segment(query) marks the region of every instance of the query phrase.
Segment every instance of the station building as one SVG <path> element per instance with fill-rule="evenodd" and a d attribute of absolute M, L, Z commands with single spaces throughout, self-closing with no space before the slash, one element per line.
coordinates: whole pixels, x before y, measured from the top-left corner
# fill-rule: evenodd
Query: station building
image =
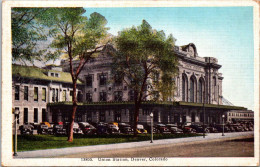
<path fill-rule="evenodd" d="M 143 102 L 139 114 L 139 122 L 145 124 L 149 124 L 151 120 L 149 115 L 153 111 L 155 123 L 174 123 L 181 124 L 195 122 L 203 122 L 205 117 L 205 123 L 209 124 L 214 123 L 223 123 L 222 115 L 225 115 L 225 122 L 234 120 L 229 113 L 249 113 L 250 121 L 253 119 L 253 112 L 243 107 L 236 106 L 225 103 L 222 93 L 222 85 L 223 79 L 222 75 L 218 70 L 222 67 L 218 63 L 218 59 L 211 57 L 200 57 L 194 44 L 191 43 L 184 46 L 175 46 L 174 51 L 179 60 L 177 76 L 172 80 L 176 88 L 175 92 L 171 98 L 164 102 L 160 101 L 155 102 L 147 100 Z M 18 108 L 20 112 L 19 120 L 20 124 L 30 122 L 39 123 L 45 121 L 52 122 L 69 121 L 69 117 L 72 110 L 72 83 L 69 71 L 69 63 L 62 60 L 60 66 L 48 66 L 44 68 L 28 67 L 17 65 L 13 65 L 13 108 Z M 112 58 L 105 49 L 100 52 L 98 57 L 88 62 L 84 67 L 79 76 L 77 93 L 78 101 L 78 105 L 75 122 L 91 122 L 95 123 L 100 122 L 133 122 L 134 114 L 133 91 L 128 88 L 123 82 L 119 84 L 113 80 L 111 69 Z M 76 65 L 78 61 L 72 62 Z"/>

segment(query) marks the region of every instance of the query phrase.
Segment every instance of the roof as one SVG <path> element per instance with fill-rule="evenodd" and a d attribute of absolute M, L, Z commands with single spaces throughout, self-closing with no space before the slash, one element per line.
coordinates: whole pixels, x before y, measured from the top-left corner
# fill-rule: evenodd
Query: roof
<path fill-rule="evenodd" d="M 166 102 L 160 101 L 146 101 L 142 102 L 142 105 L 146 105 L 167 106 L 179 106 L 196 107 L 203 107 L 203 103 L 182 102 L 172 102 L 164 101 Z M 78 103 L 79 106 L 115 106 L 130 105 L 134 105 L 134 102 L 130 101 L 123 101 L 119 102 L 113 101 L 109 101 L 105 102 L 90 102 Z M 246 110 L 246 108 L 238 106 L 217 105 L 215 105 L 217 104 L 204 104 L 205 108 L 217 109 L 230 110 Z M 49 106 L 54 106 L 67 105 L 71 106 L 72 104 L 72 102 L 57 102 L 53 103 L 48 103 Z"/>
<path fill-rule="evenodd" d="M 225 105 L 209 104 L 205 104 L 205 106 L 204 104 L 205 108 L 213 108 L 218 109 L 233 110 L 246 110 L 246 108 L 239 106 L 233 106 Z M 196 103 L 188 102 L 184 102 L 180 101 L 182 102 L 177 102 L 176 101 L 177 105 L 181 106 L 185 106 L 198 107 L 203 107 L 203 103 Z"/>
<path fill-rule="evenodd" d="M 72 81 L 70 73 L 66 72 L 57 71 L 53 70 L 44 69 L 32 66 L 24 66 L 20 65 L 12 64 L 12 75 L 15 76 L 19 76 L 32 79 L 37 79 L 44 80 L 61 82 L 68 83 L 72 83 Z M 48 72 L 55 72 L 60 74 L 60 77 L 48 76 Z M 78 79 L 77 84 L 84 84 L 79 80 Z"/>

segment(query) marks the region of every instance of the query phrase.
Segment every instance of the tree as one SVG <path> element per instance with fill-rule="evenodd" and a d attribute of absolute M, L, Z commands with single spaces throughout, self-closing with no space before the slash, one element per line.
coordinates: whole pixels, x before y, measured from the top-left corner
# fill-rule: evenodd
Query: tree
<path fill-rule="evenodd" d="M 11 13 L 12 22 L 11 20 L 12 28 L 12 61 L 24 62 L 26 65 L 26 61 L 32 63 L 36 60 L 43 60 L 48 61 L 48 60 L 56 58 L 58 55 L 53 54 L 52 52 L 48 51 L 48 48 L 42 47 L 42 43 L 47 41 L 48 37 L 52 32 L 47 28 L 43 26 L 41 20 L 44 20 L 44 18 L 48 17 L 48 12 L 51 8 L 12 8 Z"/>
<path fill-rule="evenodd" d="M 60 53 L 66 54 L 68 58 L 73 86 L 73 96 L 72 94 L 73 109 L 71 114 L 71 118 L 69 130 L 68 141 L 71 142 L 73 141 L 73 127 L 75 115 L 77 107 L 77 99 L 76 95 L 77 83 L 78 77 L 80 73 L 89 59 L 93 58 L 97 52 L 101 50 L 104 47 L 98 42 L 106 36 L 108 28 L 106 28 L 107 21 L 104 16 L 103 16 L 98 13 L 92 13 L 89 18 L 83 15 L 86 11 L 82 8 L 53 8 L 49 11 L 49 19 L 45 21 L 46 26 L 51 27 L 53 32 L 56 32 L 54 37 L 52 36 L 53 40 L 51 46 L 56 49 Z M 78 65 L 73 63 L 74 59 L 78 61 Z"/>
<path fill-rule="evenodd" d="M 165 101 L 169 99 L 167 98 L 173 96 L 174 87 L 174 83 L 173 78 L 177 71 L 177 59 L 173 51 L 175 40 L 172 35 L 166 36 L 163 31 L 154 30 L 144 19 L 142 23 L 139 27 L 134 27 L 121 31 L 115 41 L 117 51 L 112 55 L 114 56 L 113 63 L 113 68 L 112 73 L 116 76 L 124 76 L 123 80 L 134 93 L 134 102 L 135 106 L 134 113 L 134 127 L 135 131 L 134 135 L 137 136 L 137 126 L 138 120 L 139 110 L 143 101 L 148 99 L 153 101 L 160 100 Z"/>

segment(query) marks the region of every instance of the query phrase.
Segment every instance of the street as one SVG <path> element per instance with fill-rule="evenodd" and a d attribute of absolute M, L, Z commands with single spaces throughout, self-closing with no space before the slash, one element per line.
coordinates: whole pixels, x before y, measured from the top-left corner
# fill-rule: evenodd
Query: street
<path fill-rule="evenodd" d="M 132 157 L 130 156 L 139 157 L 161 157 L 165 156 L 170 157 L 234 157 L 247 157 L 254 156 L 254 145 L 253 138 L 254 134 L 252 130 L 248 132 L 241 132 L 225 133 L 225 137 L 220 133 L 209 133 L 204 139 L 202 136 L 182 138 L 170 139 L 156 140 L 152 143 L 149 141 L 134 142 L 126 143 L 122 143 L 102 145 L 97 145 L 77 147 L 73 147 L 42 150 L 28 151 L 18 152 L 18 156 L 14 158 L 40 158 L 47 157 L 51 158 L 62 157 L 73 157 L 77 158 L 96 157 Z"/>
<path fill-rule="evenodd" d="M 60 157 L 67 158 L 87 158 L 94 157 L 98 158 L 127 157 L 254 157 L 254 145 L 253 138 L 246 138 L 244 139 L 239 139 L 228 141 L 222 141 L 200 142 L 193 143 L 177 144 L 161 145 L 157 146 L 125 149 L 108 151 L 94 152 L 82 154 L 69 155 Z"/>

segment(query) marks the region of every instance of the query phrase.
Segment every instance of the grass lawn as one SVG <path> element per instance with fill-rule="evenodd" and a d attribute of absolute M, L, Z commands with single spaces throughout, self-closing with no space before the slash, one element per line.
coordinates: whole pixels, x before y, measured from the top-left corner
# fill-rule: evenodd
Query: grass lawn
<path fill-rule="evenodd" d="M 67 147 L 84 146 L 92 145 L 109 144 L 115 143 L 132 142 L 150 140 L 150 134 L 142 134 L 135 137 L 132 136 L 134 135 L 94 135 L 90 136 L 86 135 L 74 135 L 74 141 L 72 142 L 67 142 L 67 136 L 42 135 L 19 135 L 18 138 L 18 145 L 17 147 L 18 151 L 40 150 L 44 149 L 61 148 Z M 177 138 L 187 137 L 200 136 L 199 134 L 154 134 L 154 140 L 162 139 Z"/>

